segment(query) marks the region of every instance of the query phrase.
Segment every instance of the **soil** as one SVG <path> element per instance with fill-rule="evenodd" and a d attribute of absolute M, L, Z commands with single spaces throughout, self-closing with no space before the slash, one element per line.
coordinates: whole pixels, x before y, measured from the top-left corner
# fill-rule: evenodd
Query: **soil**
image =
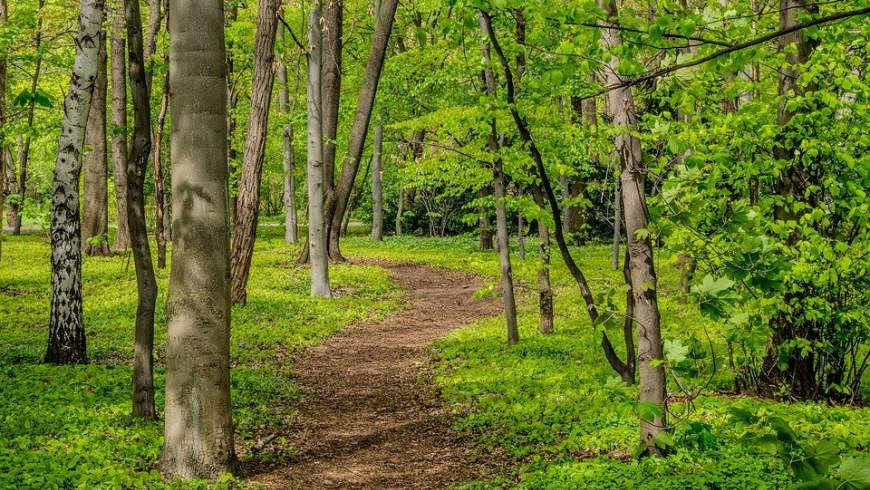
<path fill-rule="evenodd" d="M 322 343 L 295 356 L 296 381 L 302 394 L 298 415 L 285 439 L 293 455 L 276 467 L 251 477 L 249 481 L 271 488 L 353 488 L 374 489 L 403 488 L 445 488 L 458 483 L 484 478 L 496 471 L 495 457 L 487 454 L 470 438 L 451 429 L 453 417 L 430 380 L 428 346 L 452 329 L 500 312 L 501 305 L 494 299 L 475 299 L 472 293 L 483 285 L 476 277 L 465 273 L 409 264 L 377 263 L 389 271 L 393 278 L 406 292 L 406 308 L 382 321 L 369 322 L 347 328 Z"/>

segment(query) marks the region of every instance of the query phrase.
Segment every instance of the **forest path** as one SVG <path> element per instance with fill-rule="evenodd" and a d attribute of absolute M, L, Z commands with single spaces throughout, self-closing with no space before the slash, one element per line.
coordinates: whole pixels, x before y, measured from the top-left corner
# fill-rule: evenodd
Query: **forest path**
<path fill-rule="evenodd" d="M 475 276 L 460 272 L 417 265 L 378 262 L 405 291 L 406 308 L 385 319 L 352 326 L 297 355 L 294 371 L 302 395 L 298 416 L 294 421 L 288 439 L 294 455 L 285 465 L 253 477 L 252 481 L 270 488 L 441 488 L 482 477 L 488 465 L 479 460 L 475 446 L 450 428 L 451 418 L 428 376 L 427 347 L 452 329 L 500 312 L 500 303 L 492 299 L 475 299 L 472 294 L 483 284 Z"/>

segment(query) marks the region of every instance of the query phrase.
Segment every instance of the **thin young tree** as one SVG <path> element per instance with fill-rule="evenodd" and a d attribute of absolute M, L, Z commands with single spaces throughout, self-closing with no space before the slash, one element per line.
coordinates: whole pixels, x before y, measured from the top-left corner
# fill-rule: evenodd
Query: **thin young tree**
<path fill-rule="evenodd" d="M 117 251 L 123 251 L 128 249 L 130 245 L 130 239 L 128 225 L 127 198 L 127 179 L 126 175 L 127 161 L 127 111 L 126 28 L 125 17 L 122 0 L 115 0 L 114 7 L 111 47 L 112 113 L 112 128 L 111 132 L 112 148 L 113 177 L 116 196 L 117 218 L 117 230 L 115 240 L 112 248 Z"/>
<path fill-rule="evenodd" d="M 99 44 L 98 72 L 86 129 L 85 144 L 89 149 L 84 156 L 82 241 L 84 253 L 91 256 L 106 256 L 111 254 L 108 242 L 108 186 L 106 126 L 107 74 L 106 33 L 101 32 Z"/>
<path fill-rule="evenodd" d="M 375 130 L 374 151 L 372 158 L 372 207 L 373 211 L 371 235 L 371 239 L 375 241 L 383 241 L 383 189 L 382 180 L 383 176 L 382 163 L 383 129 L 383 125 L 378 125 Z"/>
<path fill-rule="evenodd" d="M 293 128 L 292 124 L 288 119 L 282 131 L 283 154 L 282 152 L 284 176 L 283 200 L 285 220 L 285 242 L 295 244 L 298 240 L 298 232 L 296 202 L 295 171 L 295 155 L 293 145 Z M 279 112 L 289 118 L 290 107 L 289 84 L 286 64 L 282 60 L 278 67 L 277 73 L 279 86 Z M 279 36 L 282 41 L 285 39 L 284 26 L 279 24 L 278 29 Z"/>
<path fill-rule="evenodd" d="M 324 204 L 323 139 L 321 89 L 321 68 L 323 44 L 323 37 L 321 25 L 321 6 L 317 1 L 310 12 L 309 21 L 308 83 L 307 87 L 308 99 L 308 145 L 307 168 L 308 198 L 308 235 L 311 275 L 311 296 L 331 297 L 328 268 L 327 235 Z"/>
<path fill-rule="evenodd" d="M 173 156 L 172 205 L 173 246 L 167 308 L 166 385 L 165 429 L 161 469 L 167 478 L 191 479 L 196 478 L 214 479 L 234 469 L 235 460 L 231 414 L 229 363 L 230 314 L 227 137 L 227 95 L 223 0 L 173 0 L 170 22 L 170 70 L 171 152 Z"/>
<path fill-rule="evenodd" d="M 5 201 L 9 190 L 7 187 L 7 167 L 11 162 L 7 161 L 8 152 L 5 145 L 0 138 L 0 233 L 2 233 L 5 208 Z M 0 134 L 2 134 L 6 123 L 6 108 L 7 64 L 7 57 L 5 52 L 0 54 Z M 0 0 L 0 27 L 5 27 L 8 21 L 8 9 L 6 0 Z"/>
<path fill-rule="evenodd" d="M 45 362 L 55 364 L 87 363 L 87 359 L 82 302 L 81 252 L 79 183 L 86 126 L 97 75 L 99 58 L 99 42 L 104 11 L 104 0 L 82 0 L 80 6 L 79 29 L 75 42 L 75 59 L 70 82 L 65 99 L 53 184 L 51 207 L 51 298 L 48 343 Z"/>
<path fill-rule="evenodd" d="M 149 88 L 146 81 L 143 42 L 142 23 L 138 0 L 124 0 L 127 34 L 129 75 L 134 114 L 134 128 L 128 151 L 127 174 L 128 190 L 127 194 L 128 224 L 137 280 L 137 308 L 136 312 L 133 375 L 133 416 L 149 419 L 156 418 L 154 399 L 153 368 L 154 318 L 157 290 L 146 223 L 145 206 L 145 181 L 148 159 L 151 148 L 151 121 Z"/>
<path fill-rule="evenodd" d="M 237 304 L 245 304 L 247 299 L 247 282 L 249 277 L 258 220 L 261 179 L 265 154 L 266 137 L 274 78 L 273 62 L 275 57 L 274 48 L 278 21 L 277 17 L 280 0 L 259 0 L 256 39 L 254 55 L 254 66 L 248 128 L 244 154 L 242 175 L 236 207 L 236 218 L 234 224 L 232 261 L 231 270 L 232 283 L 231 294 L 233 302 Z"/>

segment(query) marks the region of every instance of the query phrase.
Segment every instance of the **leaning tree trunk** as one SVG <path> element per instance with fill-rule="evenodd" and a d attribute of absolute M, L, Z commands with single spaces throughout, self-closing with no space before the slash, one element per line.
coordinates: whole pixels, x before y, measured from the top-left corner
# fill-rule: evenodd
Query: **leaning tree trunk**
<path fill-rule="evenodd" d="M 123 0 L 117 0 L 113 21 L 111 49 L 112 77 L 112 129 L 111 133 L 114 186 L 116 193 L 117 219 L 117 234 L 112 248 L 117 251 L 127 250 L 130 245 L 130 239 L 128 225 L 127 198 L 127 103 L 126 62 L 126 45 L 125 18 L 122 5 Z"/>
<path fill-rule="evenodd" d="M 166 390 L 165 433 L 161 467 L 166 478 L 192 479 L 197 478 L 214 479 L 234 469 L 235 463 L 230 393 L 229 356 L 230 314 L 227 137 L 227 95 L 223 0 L 173 0 L 171 19 L 170 68 L 171 152 L 173 156 L 172 207 L 173 242 L 169 291 L 167 303 Z"/>
<path fill-rule="evenodd" d="M 316 4 L 310 13 L 309 24 L 308 83 L 308 145 L 307 168 L 308 196 L 308 244 L 311 272 L 311 295 L 317 297 L 331 297 L 328 272 L 327 237 L 324 207 L 323 136 L 322 129 L 321 80 L 322 42 L 321 17 L 320 4 Z"/>
<path fill-rule="evenodd" d="M 375 133 L 375 142 L 374 153 L 372 159 L 372 202 L 373 214 L 371 234 L 371 239 L 375 241 L 383 241 L 383 212 L 382 161 L 383 125 L 377 125 Z"/>
<path fill-rule="evenodd" d="M 45 362 L 57 364 L 87 363 L 82 303 L 81 248 L 79 201 L 78 190 L 86 125 L 97 75 L 99 58 L 99 44 L 104 7 L 104 0 L 82 0 L 78 32 L 75 44 L 76 53 L 70 84 L 65 98 L 54 178 L 51 208 L 51 246 L 52 284 L 48 344 Z"/>
<path fill-rule="evenodd" d="M 284 179 L 283 200 L 285 220 L 285 242 L 295 244 L 298 240 L 298 232 L 296 202 L 295 173 L 295 156 L 293 146 L 293 128 L 288 119 L 282 132 L 283 140 L 283 161 Z M 283 61 L 279 64 L 277 75 L 280 89 L 279 94 L 279 112 L 288 118 L 290 113 L 289 85 L 286 66 Z M 283 25 L 278 24 L 279 35 L 283 41 L 285 36 Z"/>
<path fill-rule="evenodd" d="M 493 166 L 493 182 L 496 205 L 496 235 L 505 309 L 508 345 L 513 345 L 518 342 L 519 338 L 510 253 L 507 214 L 505 207 L 506 190 L 502 159 L 498 154 L 499 150 L 498 135 L 495 117 L 490 120 L 490 133 L 487 140 L 488 148 L 494 157 Z M 484 77 L 487 95 L 493 98 L 497 96 L 497 89 L 494 74 L 490 68 L 484 68 Z M 487 43 L 483 42 L 482 49 L 483 56 L 487 63 L 491 63 L 490 47 Z M 479 16 L 481 31 L 485 34 L 487 30 L 486 20 L 481 12 Z"/>
<path fill-rule="evenodd" d="M 666 383 L 664 367 L 660 363 L 663 353 L 656 287 L 657 283 L 651 239 L 648 234 L 641 234 L 648 226 L 647 209 L 645 197 L 645 169 L 642 159 L 640 139 L 633 133 L 637 126 L 634 100 L 630 87 L 621 87 L 608 92 L 609 106 L 614 125 L 623 128 L 615 139 L 616 152 L 621 162 L 621 190 L 627 241 L 632 299 L 638 338 L 637 362 L 639 369 L 639 402 L 654 404 L 661 409 L 662 416 L 657 416 L 652 420 L 640 420 L 641 441 L 646 445 L 648 453 L 660 453 L 655 441 L 666 429 Z M 619 58 L 615 55 L 611 55 L 606 72 L 607 86 L 618 86 L 624 81 L 618 72 Z M 622 43 L 620 32 L 615 28 L 604 28 L 602 42 L 605 48 L 618 49 Z M 618 20 L 617 8 L 614 0 L 602 0 L 600 5 L 608 15 L 608 26 L 616 25 Z"/>
<path fill-rule="evenodd" d="M 101 33 L 99 44 L 98 72 L 91 103 L 86 131 L 85 144 L 90 147 L 90 152 L 86 153 L 84 160 L 83 192 L 84 196 L 82 233 L 83 249 L 84 253 L 91 256 L 106 256 L 111 254 L 108 243 L 108 186 L 106 130 L 106 98 L 107 94 L 106 51 L 106 33 Z"/>
<path fill-rule="evenodd" d="M 134 113 L 134 130 L 129 147 L 127 172 L 128 190 L 127 194 L 128 222 L 137 280 L 138 301 L 136 314 L 133 375 L 133 416 L 149 419 L 156 418 L 154 399 L 153 367 L 154 318 L 157 289 L 147 232 L 145 209 L 145 191 L 144 187 L 148 158 L 151 147 L 150 99 L 145 76 L 145 61 L 143 57 L 143 45 L 142 26 L 138 0 L 124 0 L 127 31 L 129 73 Z"/>
<path fill-rule="evenodd" d="M 366 137 L 388 46 L 397 7 L 398 0 L 383 0 L 380 4 L 376 29 L 362 85 L 358 97 L 358 104 L 350 135 L 349 154 L 343 165 L 341 178 L 335 190 L 327 200 L 325 207 L 326 222 L 329 227 L 328 235 L 329 243 L 329 257 L 336 261 L 343 261 L 339 246 L 341 228 L 355 179 L 358 173 L 362 157 Z"/>
<path fill-rule="evenodd" d="M 274 58 L 274 47 L 277 29 L 279 0 L 260 0 L 258 13 L 250 114 L 244 154 L 242 175 L 236 207 L 236 219 L 234 223 L 232 260 L 231 265 L 231 296 L 234 303 L 245 305 L 247 298 L 247 285 L 252 258 L 258 220 L 261 178 L 265 153 L 266 136 L 274 77 L 272 66 Z"/>

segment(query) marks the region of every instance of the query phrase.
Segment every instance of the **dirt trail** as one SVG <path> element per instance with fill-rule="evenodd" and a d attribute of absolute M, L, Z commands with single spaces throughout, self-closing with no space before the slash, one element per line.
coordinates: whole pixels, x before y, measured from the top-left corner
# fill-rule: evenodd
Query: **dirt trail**
<path fill-rule="evenodd" d="M 482 284 L 469 274 L 415 265 L 382 264 L 406 293 L 407 308 L 382 321 L 366 323 L 346 329 L 319 345 L 303 351 L 296 358 L 295 370 L 302 395 L 299 417 L 293 423 L 290 445 L 297 451 L 287 465 L 253 477 L 252 481 L 270 488 L 440 488 L 481 477 L 489 466 L 478 459 L 478 449 L 450 428 L 450 417 L 426 377 L 427 346 L 450 330 L 482 317 L 498 314 L 500 306 L 496 300 L 473 299 L 473 293 Z"/>

